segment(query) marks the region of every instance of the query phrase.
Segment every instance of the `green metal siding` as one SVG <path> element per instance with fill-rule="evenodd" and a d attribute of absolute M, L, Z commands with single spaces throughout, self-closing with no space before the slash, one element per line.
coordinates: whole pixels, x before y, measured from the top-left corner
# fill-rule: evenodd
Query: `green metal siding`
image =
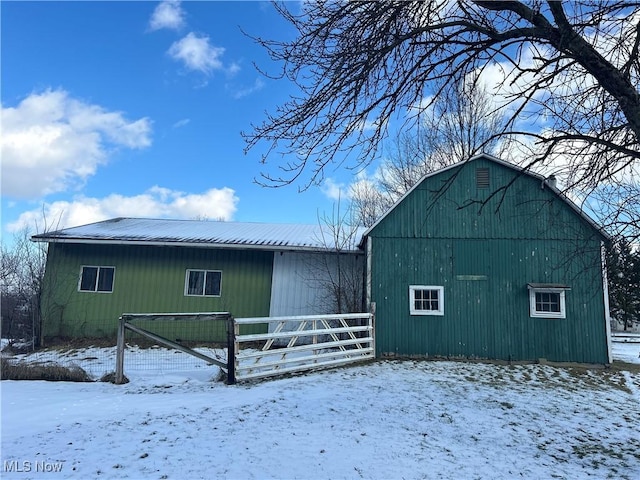
<path fill-rule="evenodd" d="M 372 247 L 371 298 L 376 304 L 376 342 L 378 355 L 425 356 L 501 359 L 518 361 L 545 358 L 551 361 L 607 363 L 607 347 L 600 258 L 600 235 L 582 218 L 535 179 L 489 161 L 475 160 L 462 167 L 428 178 L 406 198 L 370 232 Z M 566 292 L 566 319 L 533 318 L 529 317 L 529 293 L 526 284 L 531 282 L 567 284 L 572 288 Z M 444 285 L 444 316 L 410 316 L 409 311 L 409 285 Z M 475 171 L 477 167 L 489 167 L 491 184 L 490 189 L 475 189 Z M 498 191 L 482 209 L 474 200 L 486 199 Z M 438 191 L 454 174 L 454 179 L 447 189 Z M 513 181 L 503 193 L 499 189 Z"/>
<path fill-rule="evenodd" d="M 123 313 L 182 313 L 220 311 L 230 311 L 235 317 L 256 316 L 268 316 L 273 257 L 271 252 L 248 250 L 142 246 L 100 245 L 53 243 L 49 247 L 49 252 L 45 283 L 44 306 L 44 334 L 48 337 L 110 337 L 115 335 L 118 317 Z M 222 270 L 221 297 L 184 296 L 186 269 Z M 78 280 L 82 265 L 115 266 L 114 288 L 112 293 L 78 292 Z M 225 326 L 220 324 L 211 338 L 197 340 L 224 340 Z M 185 329 L 184 336 L 193 337 Z"/>
<path fill-rule="evenodd" d="M 405 238 L 470 238 L 487 239 L 498 238 L 523 239 L 580 239 L 598 236 L 596 232 L 565 203 L 547 189 L 541 188 L 541 183 L 534 178 L 524 175 L 518 176 L 517 172 L 489 161 L 477 160 L 460 167 L 426 179 L 379 224 L 372 233 L 374 237 Z M 475 168 L 488 167 L 490 171 L 491 186 L 487 189 L 476 189 L 475 184 Z"/>

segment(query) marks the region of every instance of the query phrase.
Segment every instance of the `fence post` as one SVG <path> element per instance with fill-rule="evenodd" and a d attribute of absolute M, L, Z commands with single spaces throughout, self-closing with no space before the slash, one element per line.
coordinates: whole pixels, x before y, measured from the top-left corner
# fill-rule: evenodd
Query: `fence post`
<path fill-rule="evenodd" d="M 370 325 L 372 329 L 371 332 L 371 339 L 372 337 L 371 345 L 373 349 L 373 354 L 375 359 L 376 355 L 376 337 L 375 333 L 376 313 L 376 302 L 371 302 L 370 307 L 370 311 L 371 315 L 370 320 Z"/>
<path fill-rule="evenodd" d="M 236 383 L 235 368 L 235 322 L 233 316 L 229 315 L 227 319 L 227 384 L 232 385 Z"/>
<path fill-rule="evenodd" d="M 124 366 L 125 333 L 125 319 L 123 315 L 119 319 L 117 334 L 117 341 L 116 364 L 116 368 L 114 382 L 116 384 L 120 384 L 124 383 L 124 374 L 123 370 Z"/>

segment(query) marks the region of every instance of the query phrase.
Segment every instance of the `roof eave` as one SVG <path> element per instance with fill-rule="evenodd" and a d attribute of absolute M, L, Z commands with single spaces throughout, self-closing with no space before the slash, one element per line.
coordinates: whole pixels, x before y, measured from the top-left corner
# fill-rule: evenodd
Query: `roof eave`
<path fill-rule="evenodd" d="M 245 250 L 282 251 L 297 251 L 311 253 L 319 253 L 336 252 L 335 249 L 306 245 L 270 245 L 231 243 L 205 242 L 184 242 L 176 240 L 167 241 L 151 240 L 102 239 L 70 237 L 55 237 L 40 235 L 30 237 L 34 242 L 59 243 L 80 244 L 103 245 L 153 246 L 160 247 L 176 247 L 209 248 L 238 249 Z M 353 254 L 362 253 L 357 249 L 353 250 L 340 250 L 340 253 Z"/>

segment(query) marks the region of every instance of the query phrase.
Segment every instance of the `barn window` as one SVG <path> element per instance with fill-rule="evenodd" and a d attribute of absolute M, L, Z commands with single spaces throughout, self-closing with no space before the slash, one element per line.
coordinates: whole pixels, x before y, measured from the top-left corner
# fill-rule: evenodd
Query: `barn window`
<path fill-rule="evenodd" d="M 221 271 L 199 270 L 187 270 L 185 284 L 185 296 L 220 296 L 221 292 Z"/>
<path fill-rule="evenodd" d="M 444 315 L 444 287 L 440 286 L 409 286 L 410 308 L 410 315 Z"/>
<path fill-rule="evenodd" d="M 112 293 L 115 273 L 115 267 L 91 266 L 82 266 L 79 284 L 79 291 L 87 292 Z"/>
<path fill-rule="evenodd" d="M 476 182 L 477 188 L 489 188 L 490 185 L 489 168 L 476 168 Z"/>
<path fill-rule="evenodd" d="M 530 317 L 549 318 L 566 318 L 565 293 L 570 287 L 558 284 L 540 284 L 530 283 L 528 285 L 529 293 Z"/>

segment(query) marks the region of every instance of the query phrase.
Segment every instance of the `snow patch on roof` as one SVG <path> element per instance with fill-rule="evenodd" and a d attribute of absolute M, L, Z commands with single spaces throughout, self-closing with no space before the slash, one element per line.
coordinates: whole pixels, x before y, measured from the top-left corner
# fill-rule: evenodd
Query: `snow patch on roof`
<path fill-rule="evenodd" d="M 334 250 L 355 251 L 365 229 L 357 229 L 350 240 L 347 234 L 339 235 L 337 240 L 330 226 L 320 225 L 280 224 L 158 219 L 128 218 L 116 218 L 106 221 L 35 235 L 32 240 L 46 242 L 141 244 L 164 244 L 210 246 L 249 247 L 273 250 L 285 249 L 296 250 Z"/>

